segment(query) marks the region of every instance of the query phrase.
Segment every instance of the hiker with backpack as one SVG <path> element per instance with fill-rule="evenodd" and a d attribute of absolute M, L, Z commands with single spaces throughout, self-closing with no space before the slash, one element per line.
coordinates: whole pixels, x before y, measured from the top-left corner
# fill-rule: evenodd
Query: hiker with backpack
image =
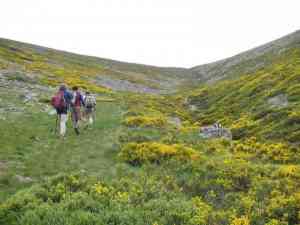
<path fill-rule="evenodd" d="M 75 86 L 72 88 L 73 92 L 73 97 L 71 105 L 72 118 L 73 124 L 74 129 L 76 134 L 79 135 L 79 122 L 81 119 L 81 107 L 84 106 L 84 102 L 83 97 L 80 92 L 79 88 L 76 86 Z"/>
<path fill-rule="evenodd" d="M 59 121 L 59 133 L 62 138 L 66 137 L 65 136 L 66 130 L 66 124 L 68 117 L 68 111 L 70 107 L 71 101 L 73 97 L 72 93 L 68 91 L 65 85 L 62 85 L 57 92 L 53 98 L 52 96 L 51 102 L 52 106 L 56 109 L 57 115 L 56 123 L 55 132 L 57 131 L 57 126 Z"/>
<path fill-rule="evenodd" d="M 85 110 L 84 109 L 85 116 L 86 121 L 87 119 L 87 124 L 92 125 L 95 119 L 96 102 L 96 98 L 89 92 L 87 90 L 84 100 L 84 104 Z"/>

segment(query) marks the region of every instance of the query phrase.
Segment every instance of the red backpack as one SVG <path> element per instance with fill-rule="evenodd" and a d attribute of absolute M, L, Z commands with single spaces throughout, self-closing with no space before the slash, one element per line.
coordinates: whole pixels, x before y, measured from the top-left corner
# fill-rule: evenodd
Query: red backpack
<path fill-rule="evenodd" d="M 52 97 L 51 101 L 51 105 L 56 109 L 62 109 L 66 107 L 66 102 L 64 96 L 64 91 L 59 91 L 56 95 Z"/>

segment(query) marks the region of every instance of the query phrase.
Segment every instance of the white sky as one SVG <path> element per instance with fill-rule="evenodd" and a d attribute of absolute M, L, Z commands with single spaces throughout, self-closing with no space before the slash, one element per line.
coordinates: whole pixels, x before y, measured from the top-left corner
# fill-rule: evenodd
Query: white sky
<path fill-rule="evenodd" d="M 78 53 L 125 61 L 161 66 L 189 67 L 225 58 L 270 41 L 292 32 L 300 28 L 300 0 L 294 0 L 169 0 L 43 0 L 1 0 L 0 9 L 0 37 L 7 38 Z"/>

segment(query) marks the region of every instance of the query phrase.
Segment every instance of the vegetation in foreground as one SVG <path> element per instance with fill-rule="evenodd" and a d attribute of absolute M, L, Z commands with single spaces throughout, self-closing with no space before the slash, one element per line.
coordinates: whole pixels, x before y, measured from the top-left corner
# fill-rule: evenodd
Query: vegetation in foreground
<path fill-rule="evenodd" d="M 35 125 L 42 135 L 30 145 L 20 158 L 14 157 L 15 162 L 24 162 L 25 168 L 16 171 L 25 171 L 25 175 L 35 179 L 29 186 L 3 201 L 0 207 L 0 223 L 5 224 L 35 225 L 46 224 L 62 225 L 103 224 L 235 224 L 299 224 L 300 201 L 299 184 L 300 184 L 299 147 L 280 140 L 265 140 L 254 136 L 231 141 L 221 139 L 205 140 L 199 137 L 193 114 L 183 107 L 174 111 L 174 105 L 186 104 L 177 98 L 170 101 L 168 96 L 145 96 L 126 94 L 115 96 L 115 101 L 98 104 L 97 124 L 94 129 L 83 134 L 80 141 L 72 133 L 63 145 L 48 132 L 51 119 L 48 115 L 36 115 L 43 119 Z M 23 187 L 10 183 L 5 184 L 2 179 L 2 186 L 12 192 Z M 169 120 L 174 117 L 180 118 L 182 124 L 174 124 Z M 163 123 L 149 122 L 162 117 Z M 10 156 L 16 156 L 20 150 L 11 152 Z M 7 145 L 17 144 L 7 140 Z M 64 175 L 52 176 L 63 171 Z M 10 149 L 20 149 L 12 145 Z M 31 122 L 36 118 L 33 113 Z M 134 120 L 135 115 L 140 119 Z M 121 102 L 126 104 L 120 107 Z M 50 141 L 48 145 L 42 145 Z"/>
<path fill-rule="evenodd" d="M 58 140 L 51 131 L 55 119 L 40 110 L 39 106 L 22 103 L 16 94 L 1 88 L 1 105 L 6 105 L 9 98 L 14 106 L 24 107 L 24 112 L 5 115 L 5 120 L 0 119 L 0 126 L 7 128 L 1 133 L 0 166 L 1 203 L 0 208 L 0 224 L 11 225 L 91 225 L 96 224 L 181 225 L 295 225 L 300 224 L 300 156 L 299 139 L 300 125 L 299 121 L 300 94 L 299 90 L 300 56 L 299 47 L 284 52 L 270 65 L 253 73 L 201 87 L 171 96 L 104 92 L 102 100 L 108 97 L 112 100 L 98 103 L 96 126 L 91 130 L 83 132 L 79 139 L 71 132 L 65 142 Z M 202 139 L 199 135 L 199 126 L 210 124 L 218 120 L 233 131 L 233 140 L 217 139 Z M 15 175 L 31 178 L 30 182 L 21 182 Z"/>

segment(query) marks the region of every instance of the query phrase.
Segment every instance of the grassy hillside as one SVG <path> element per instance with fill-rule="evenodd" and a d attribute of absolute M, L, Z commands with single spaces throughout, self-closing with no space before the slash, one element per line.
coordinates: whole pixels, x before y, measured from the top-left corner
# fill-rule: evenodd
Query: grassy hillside
<path fill-rule="evenodd" d="M 0 130 L 0 225 L 100 225 L 104 224 L 143 225 L 300 225 L 300 86 L 300 45 L 289 45 L 262 67 L 258 67 L 251 72 L 243 73 L 232 70 L 235 75 L 212 84 L 204 82 L 191 90 L 191 83 L 179 83 L 179 87 L 185 90 L 169 95 L 136 94 L 131 92 L 114 92 L 91 81 L 95 74 L 82 75 L 84 71 L 99 71 L 102 67 L 101 60 L 58 52 L 52 56 L 41 54 L 44 60 L 56 60 L 54 64 L 48 61 L 37 71 L 25 68 L 36 64 L 28 61 L 29 56 L 18 53 L 9 57 L 12 51 L 2 47 L 2 53 L 3 74 L 0 78 L 0 126 L 5 128 Z M 46 84 L 56 84 L 62 81 L 82 86 L 98 93 L 97 118 L 95 126 L 88 130 L 83 130 L 78 139 L 68 123 L 68 135 L 65 141 L 59 140 L 53 132 L 55 119 L 47 102 L 55 90 Z M 136 68 L 143 79 L 133 81 L 131 77 L 125 77 L 131 82 L 143 82 L 151 76 L 160 81 L 167 78 L 160 68 L 153 68 L 158 74 L 140 72 L 144 66 L 119 63 L 103 60 L 112 63 L 108 75 L 119 79 L 124 75 L 112 75 L 116 67 L 125 73 Z M 205 139 L 199 135 L 199 127 L 217 122 L 230 129 L 233 135 L 233 140 L 219 138 Z M 174 72 L 168 79 L 178 82 L 181 78 L 177 69 L 165 69 Z M 63 73 L 53 70 L 53 65 L 62 67 Z M 81 73 L 69 73 L 72 67 Z M 242 60 L 239 69 L 248 62 Z M 79 58 L 87 62 L 81 66 Z M 199 79 L 192 74 L 189 79 Z M 35 56 L 39 55 L 34 45 Z"/>
<path fill-rule="evenodd" d="M 272 62 L 272 64 L 254 73 L 247 74 L 238 78 L 219 82 L 212 86 L 206 86 L 192 91 L 188 98 L 188 104 L 195 105 L 197 109 L 192 113 L 195 120 L 201 124 L 209 124 L 213 122 L 218 121 L 231 128 L 235 139 L 246 138 L 246 137 L 255 136 L 265 140 L 280 140 L 298 144 L 300 140 L 300 78 L 300 47 L 288 50 L 278 58 Z"/>
<path fill-rule="evenodd" d="M 72 132 L 63 144 L 48 131 L 54 120 L 48 115 L 40 116 L 34 112 L 25 127 L 11 123 L 5 137 L 8 153 L 2 150 L 1 157 L 6 156 L 8 178 L 1 181 L 3 191 L 7 194 L 25 186 L 31 186 L 6 199 L 0 206 L 0 223 L 29 225 L 48 224 L 58 225 L 73 224 L 183 224 L 297 224 L 299 220 L 300 201 L 299 197 L 300 161 L 299 149 L 291 146 L 287 143 L 276 141 L 261 141 L 254 137 L 232 142 L 221 139 L 206 140 L 199 137 L 197 125 L 193 123 L 193 118 L 179 97 L 171 97 L 125 94 L 115 97 L 116 101 L 98 104 L 97 123 L 95 129 L 84 132 L 78 140 Z M 14 178 L 16 173 L 33 178 L 32 182 L 24 184 Z M 9 136 L 20 131 L 24 134 L 17 137 L 20 143 L 9 140 Z M 179 118 L 181 122 L 175 125 L 170 118 Z M 32 140 L 31 135 L 37 135 Z M 19 165 L 16 169 L 12 165 Z"/>
<path fill-rule="evenodd" d="M 47 48 L 4 39 L 0 39 L 0 70 L 6 70 L 10 73 L 18 72 L 25 77 L 29 75 L 36 78 L 42 83 L 48 85 L 56 85 L 63 82 L 69 85 L 79 84 L 83 87 L 98 92 L 106 92 L 111 89 L 116 90 L 127 90 L 135 92 L 148 92 L 153 93 L 168 92 L 181 83 L 193 73 L 187 69 L 179 68 L 164 68 L 135 64 L 126 63 L 105 59 L 79 55 Z"/>

